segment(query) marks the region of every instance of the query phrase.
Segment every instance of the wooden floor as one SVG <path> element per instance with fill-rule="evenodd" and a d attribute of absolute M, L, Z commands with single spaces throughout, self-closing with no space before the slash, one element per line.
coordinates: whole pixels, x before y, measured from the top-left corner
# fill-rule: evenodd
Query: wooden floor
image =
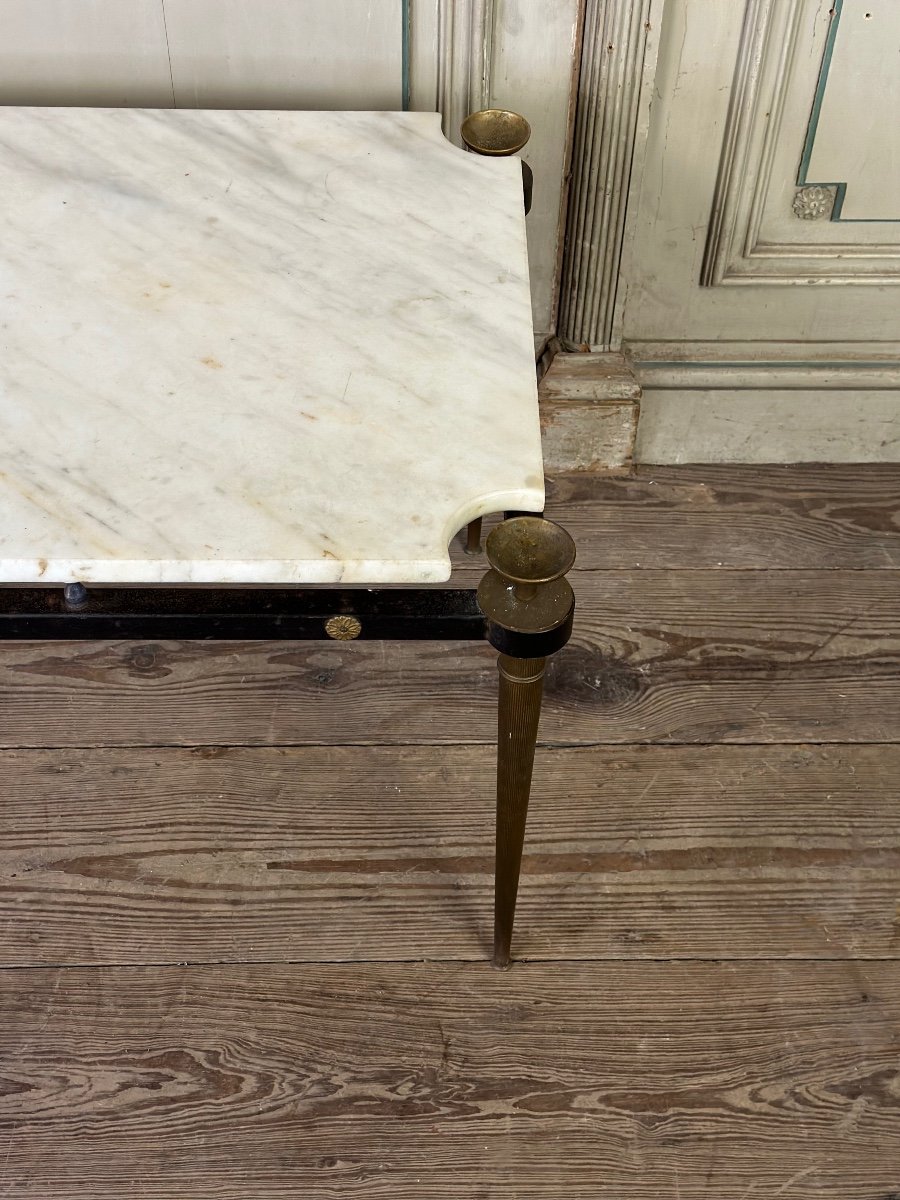
<path fill-rule="evenodd" d="M 488 968 L 495 668 L 489 647 L 405 644 L 9 644 L 0 654 L 0 1197 L 48 1200 L 259 1200 L 351 1197 L 355 1200 L 899 1200 L 900 1170 L 900 467 L 739 468 L 643 468 L 635 479 L 559 478 L 548 508 L 578 539 L 576 636 L 550 668 L 512 971 Z"/>

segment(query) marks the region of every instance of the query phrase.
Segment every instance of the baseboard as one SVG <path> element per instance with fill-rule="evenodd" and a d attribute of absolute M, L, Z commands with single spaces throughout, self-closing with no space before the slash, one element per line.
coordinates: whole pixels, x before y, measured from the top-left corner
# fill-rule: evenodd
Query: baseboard
<path fill-rule="evenodd" d="M 712 462 L 900 462 L 900 343 L 630 343 L 629 360 L 643 391 L 641 415 L 635 450 L 636 462 L 661 464 Z"/>
<path fill-rule="evenodd" d="M 636 365 L 635 369 L 643 390 L 686 390 L 813 391 L 897 391 L 900 387 L 900 362 L 893 364 L 785 364 L 771 363 L 755 364 L 743 363 L 725 364 L 695 363 Z"/>
<path fill-rule="evenodd" d="M 623 356 L 619 354 L 557 353 L 550 362 L 539 384 L 541 422 L 545 470 L 550 474 L 566 471 L 605 473 L 626 473 L 632 468 L 640 407 L 641 389 Z"/>

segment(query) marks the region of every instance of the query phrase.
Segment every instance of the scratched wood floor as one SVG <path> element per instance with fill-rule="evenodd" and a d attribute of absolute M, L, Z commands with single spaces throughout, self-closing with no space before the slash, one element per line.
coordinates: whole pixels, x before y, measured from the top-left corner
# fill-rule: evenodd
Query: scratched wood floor
<path fill-rule="evenodd" d="M 577 636 L 551 667 L 512 971 L 488 968 L 495 659 L 485 646 L 349 644 L 11 644 L 0 650 L 0 1197 L 36 1200 L 295 1200 L 516 1200 L 899 1200 L 900 1172 L 900 467 L 684 468 L 642 469 L 634 479 L 558 478 L 548 508 L 579 540 Z"/>

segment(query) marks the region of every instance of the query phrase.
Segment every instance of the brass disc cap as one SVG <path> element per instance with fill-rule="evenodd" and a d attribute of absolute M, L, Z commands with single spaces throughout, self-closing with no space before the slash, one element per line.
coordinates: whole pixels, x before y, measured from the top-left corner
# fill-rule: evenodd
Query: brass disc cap
<path fill-rule="evenodd" d="M 572 588 L 563 577 L 575 561 L 575 545 L 569 534 L 559 526 L 542 518 L 527 516 L 507 519 L 490 532 L 486 544 L 486 554 L 492 568 L 481 581 L 477 593 L 478 606 L 489 619 L 504 628 L 524 633 L 547 632 L 561 626 L 569 619 L 574 603 Z"/>
<path fill-rule="evenodd" d="M 542 586 L 533 597 L 524 600 L 517 596 L 514 585 L 492 569 L 484 576 L 477 590 L 477 602 L 481 611 L 489 620 L 506 629 L 519 633 L 546 633 L 559 627 L 568 620 L 574 605 L 574 593 L 567 580 L 560 578 Z"/>
<path fill-rule="evenodd" d="M 470 150 L 488 156 L 507 156 L 516 154 L 525 146 L 531 135 L 531 129 L 527 120 L 519 114 L 509 110 L 499 109 L 485 109 L 473 113 L 466 117 L 461 126 L 461 137 Z"/>

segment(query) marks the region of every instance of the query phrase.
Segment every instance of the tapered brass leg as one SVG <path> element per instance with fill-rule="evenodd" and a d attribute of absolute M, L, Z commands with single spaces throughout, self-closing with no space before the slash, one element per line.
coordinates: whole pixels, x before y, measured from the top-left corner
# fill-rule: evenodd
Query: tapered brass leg
<path fill-rule="evenodd" d="M 499 677 L 497 791 L 493 965 L 502 969 L 510 964 L 510 950 L 542 695 L 545 658 L 523 659 L 501 654 L 498 661 Z"/>
<path fill-rule="evenodd" d="M 488 638 L 499 651 L 499 684 L 495 887 L 494 966 L 508 967 L 542 695 L 546 657 L 562 647 L 570 636 L 574 606 L 573 591 L 563 576 L 573 563 L 575 550 L 570 536 L 558 526 L 539 517 L 525 516 L 508 519 L 490 533 L 485 547 L 491 568 L 478 588 L 478 604 L 487 618 Z"/>
<path fill-rule="evenodd" d="M 479 554 L 481 549 L 482 519 L 479 517 L 470 522 L 467 527 L 465 550 L 467 554 Z"/>

